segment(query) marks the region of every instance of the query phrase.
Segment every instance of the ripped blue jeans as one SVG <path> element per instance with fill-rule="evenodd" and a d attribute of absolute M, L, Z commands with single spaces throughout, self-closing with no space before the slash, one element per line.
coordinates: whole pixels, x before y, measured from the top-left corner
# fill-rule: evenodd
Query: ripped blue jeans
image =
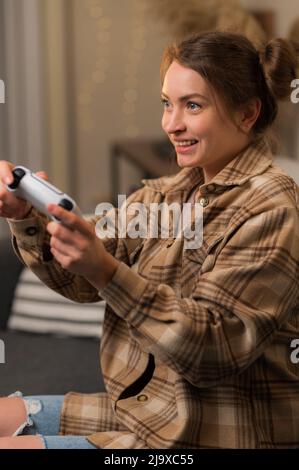
<path fill-rule="evenodd" d="M 70 436 L 72 435 L 62 436 L 58 435 L 60 423 L 60 415 L 64 397 L 63 395 L 53 395 L 49 396 L 33 396 L 23 397 L 27 412 L 27 422 L 23 423 L 16 431 L 13 435 L 38 435 L 43 441 L 46 449 L 97 449 L 86 438 L 85 436 Z M 9 396 L 22 396 L 22 392 L 16 392 Z"/>

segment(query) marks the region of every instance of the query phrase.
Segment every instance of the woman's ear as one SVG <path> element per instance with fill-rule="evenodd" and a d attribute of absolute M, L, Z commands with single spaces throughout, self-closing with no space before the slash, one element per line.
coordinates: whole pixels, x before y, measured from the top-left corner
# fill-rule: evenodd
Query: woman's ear
<path fill-rule="evenodd" d="M 256 122 L 260 114 L 261 108 L 261 100 L 258 98 L 254 98 L 250 100 L 249 100 L 246 105 L 243 106 L 239 112 L 239 126 L 245 133 L 249 133 Z"/>

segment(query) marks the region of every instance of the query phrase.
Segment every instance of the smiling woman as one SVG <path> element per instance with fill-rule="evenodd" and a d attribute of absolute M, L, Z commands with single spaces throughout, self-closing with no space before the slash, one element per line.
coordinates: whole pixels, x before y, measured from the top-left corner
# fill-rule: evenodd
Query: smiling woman
<path fill-rule="evenodd" d="M 260 52 L 244 37 L 218 33 L 204 34 L 199 42 L 196 35 L 177 45 L 171 45 L 165 51 L 161 66 L 161 77 L 163 84 L 163 94 L 167 99 L 163 101 L 165 110 L 162 121 L 162 127 L 176 147 L 179 166 L 203 166 L 206 181 L 212 178 L 236 155 L 252 141 L 265 133 L 276 118 L 278 108 L 275 97 L 281 100 L 290 96 L 290 84 L 296 77 L 298 44 L 278 39 L 270 42 Z M 281 66 L 285 61 L 289 61 L 289 68 Z M 180 91 L 186 92 L 184 96 L 177 96 Z M 193 139 L 193 146 L 187 145 Z M 189 101 L 196 96 L 197 100 Z M 186 146 L 180 143 L 187 141 Z M 182 158 L 187 154 L 190 158 Z M 167 97 L 168 92 L 172 100 Z"/>
<path fill-rule="evenodd" d="M 194 167 L 199 166 L 203 168 L 206 183 L 212 179 L 232 158 L 249 144 L 249 133 L 260 111 L 260 101 L 256 99 L 234 113 L 233 120 L 227 113 L 220 99 L 212 93 L 205 79 L 196 71 L 182 65 L 176 61 L 173 61 L 165 74 L 163 88 L 163 96 L 171 96 L 164 103 L 164 113 L 161 126 L 168 135 L 176 150 L 178 165 L 182 167 Z M 248 132 L 244 132 L 245 127 Z"/>
<path fill-rule="evenodd" d="M 113 237 L 97 238 L 95 229 L 103 214 L 87 221 L 54 205 L 48 207 L 50 213 L 60 219 L 61 223 L 51 222 L 36 210 L 25 210 L 24 203 L 0 188 L 0 215 L 8 217 L 16 254 L 50 288 L 77 302 L 94 302 L 104 298 L 107 305 L 101 343 L 101 364 L 107 392 L 89 395 L 71 392 L 64 397 L 39 397 L 39 411 L 26 422 L 24 400 L 14 397 L 0 398 L 0 419 L 4 424 L 0 446 L 108 448 L 299 448 L 298 368 L 290 361 L 290 344 L 298 338 L 299 292 L 299 192 L 294 180 L 274 164 L 266 133 L 276 118 L 279 100 L 288 96 L 297 65 L 296 45 L 280 39 L 271 40 L 260 52 L 245 38 L 234 34 L 212 32 L 194 36 L 166 49 L 162 64 L 162 126 L 174 146 L 181 171 L 175 176 L 143 181 L 144 186 L 129 197 L 120 209 L 125 214 L 129 225 L 136 212 L 130 208 L 142 203 L 147 210 L 151 204 L 182 207 L 192 200 L 191 227 L 195 226 L 195 205 L 201 206 L 203 217 L 203 243 L 189 250 L 184 236 L 179 238 L 170 232 L 166 240 L 161 237 L 120 235 L 118 225 Z M 12 165 L 0 161 L 0 181 L 11 178 Z M 25 436 L 9 437 L 12 429 L 22 429 L 23 434 L 43 434 L 26 441 Z M 27 396 L 25 403 L 31 409 L 35 401 Z M 145 217 L 144 226 L 152 222 Z"/>

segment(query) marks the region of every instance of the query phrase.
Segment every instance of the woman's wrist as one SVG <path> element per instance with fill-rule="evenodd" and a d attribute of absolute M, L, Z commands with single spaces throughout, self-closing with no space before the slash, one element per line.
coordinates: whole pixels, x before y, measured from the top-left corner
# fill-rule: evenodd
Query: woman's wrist
<path fill-rule="evenodd" d="M 113 257 L 110 253 L 106 252 L 102 265 L 104 266 L 99 268 L 94 275 L 86 276 L 87 279 L 97 290 L 101 290 L 110 282 L 119 266 L 120 262 Z"/>

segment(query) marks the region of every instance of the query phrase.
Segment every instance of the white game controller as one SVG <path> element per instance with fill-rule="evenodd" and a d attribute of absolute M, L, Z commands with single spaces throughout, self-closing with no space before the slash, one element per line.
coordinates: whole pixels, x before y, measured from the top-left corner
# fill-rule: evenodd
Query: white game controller
<path fill-rule="evenodd" d="M 60 206 L 69 211 L 73 212 L 82 218 L 82 215 L 74 200 L 51 184 L 42 179 L 25 167 L 21 166 L 16 166 L 13 170 L 14 181 L 6 187 L 11 192 L 17 197 L 23 199 L 32 204 L 32 206 L 52 219 L 52 220 L 59 221 L 57 218 L 47 212 L 47 205 L 52 203 Z"/>

